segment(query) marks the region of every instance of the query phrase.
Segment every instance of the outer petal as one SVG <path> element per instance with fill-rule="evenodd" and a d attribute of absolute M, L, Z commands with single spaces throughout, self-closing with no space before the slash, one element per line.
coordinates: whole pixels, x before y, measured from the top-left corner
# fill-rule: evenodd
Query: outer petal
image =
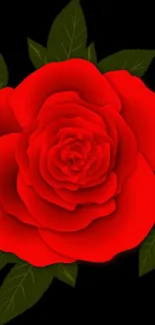
<path fill-rule="evenodd" d="M 21 127 L 20 127 L 10 106 L 9 103 L 10 98 L 13 93 L 13 89 L 9 87 L 7 87 L 0 90 L 0 136 L 4 135 L 5 134 L 16 132 L 20 132 L 21 131 Z"/>
<path fill-rule="evenodd" d="M 75 261 L 56 252 L 50 248 L 44 242 L 40 237 L 37 229 L 31 226 L 25 225 L 20 222 L 6 213 L 0 208 L 0 250 L 2 251 L 14 253 L 16 255 L 20 258 L 35 266 L 40 267 L 46 266 L 50 264 L 61 263 L 71 263 Z"/>
<path fill-rule="evenodd" d="M 7 213 L 14 216 L 24 223 L 38 226 L 40 224 L 33 219 L 33 218 L 27 210 L 24 204 L 20 198 L 17 191 L 17 187 L 16 182 L 17 184 L 18 167 L 14 155 L 15 147 L 20 136 L 20 134 L 12 134 L 6 135 L 0 138 L 0 158 L 1 156 L 0 163 L 0 204 Z"/>
<path fill-rule="evenodd" d="M 94 262 L 104 262 L 109 260 L 119 253 L 126 250 L 136 247 L 147 235 L 154 224 L 155 210 L 155 180 L 153 172 L 141 154 L 138 154 L 137 166 L 131 177 L 128 177 L 121 193 L 117 198 L 116 209 L 110 216 L 95 221 L 86 228 L 80 231 L 72 233 L 59 233 L 48 230 L 39 230 L 40 233 L 45 242 L 53 249 L 66 255 L 76 259 Z"/>
<path fill-rule="evenodd" d="M 33 188 L 25 184 L 21 176 L 19 174 L 17 186 L 19 194 L 28 210 L 34 217 L 34 219 L 38 221 L 42 227 L 62 232 L 71 232 L 80 230 L 84 228 L 90 224 L 94 219 L 101 218 L 105 217 L 113 212 L 115 208 L 115 203 L 114 199 L 109 199 L 106 203 L 98 205 L 98 204 L 79 205 L 74 211 L 70 211 L 49 202 L 39 197 Z"/>
<path fill-rule="evenodd" d="M 74 262 L 73 260 L 53 251 L 42 241 L 36 228 L 30 225 L 38 225 L 29 213 L 20 198 L 17 192 L 16 187 L 16 180 L 18 168 L 14 156 L 14 149 L 19 137 L 19 134 L 9 134 L 11 135 L 6 135 L 0 138 L 0 155 L 3 159 L 0 159 L 0 250 L 13 253 L 35 266 L 43 266 L 59 262 L 68 263 Z M 15 217 L 11 216 L 9 213 L 13 214 Z M 19 218 L 22 222 L 18 221 Z M 7 214 L 6 209 L 8 212 Z"/>
<path fill-rule="evenodd" d="M 137 149 L 137 143 L 134 134 L 122 117 L 116 110 L 111 107 L 105 106 L 103 111 L 104 115 L 104 120 L 110 124 L 113 120 L 117 129 L 118 138 L 118 142 L 114 170 L 117 176 L 118 182 L 117 193 L 119 193 L 121 189 L 125 179 L 129 176 L 134 169 L 138 150 Z"/>
<path fill-rule="evenodd" d="M 53 62 L 45 65 L 27 77 L 15 90 L 11 99 L 11 106 L 21 126 L 24 126 L 33 120 L 36 116 L 45 100 L 50 96 L 58 92 L 73 91 L 77 91 L 81 98 L 89 102 L 97 105 L 112 104 L 120 111 L 121 104 L 118 96 L 104 77 L 93 64 L 86 60 L 78 59 L 72 59 L 61 62 Z"/>
<path fill-rule="evenodd" d="M 121 112 L 122 116 L 133 131 L 137 139 L 139 148 L 149 163 L 151 167 L 155 170 L 155 112 L 155 93 L 146 87 L 142 80 L 137 77 L 132 76 L 126 71 L 112 71 L 114 72 L 109 72 L 104 75 L 114 88 L 117 92 L 121 98 L 123 103 L 123 108 Z"/>

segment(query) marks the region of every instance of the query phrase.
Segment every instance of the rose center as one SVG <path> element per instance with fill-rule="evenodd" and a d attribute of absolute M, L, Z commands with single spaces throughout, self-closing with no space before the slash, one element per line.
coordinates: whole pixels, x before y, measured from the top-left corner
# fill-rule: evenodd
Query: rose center
<path fill-rule="evenodd" d="M 61 157 L 63 161 L 67 166 L 76 171 L 80 170 L 85 164 L 87 159 L 87 154 L 86 154 L 84 146 L 80 143 L 79 142 L 75 142 L 75 143 L 70 144 L 64 147 L 61 153 Z"/>
<path fill-rule="evenodd" d="M 85 161 L 81 155 L 76 152 L 72 151 L 74 152 L 70 152 L 68 155 L 67 160 L 67 165 L 73 169 L 74 170 L 79 170 L 85 163 Z"/>

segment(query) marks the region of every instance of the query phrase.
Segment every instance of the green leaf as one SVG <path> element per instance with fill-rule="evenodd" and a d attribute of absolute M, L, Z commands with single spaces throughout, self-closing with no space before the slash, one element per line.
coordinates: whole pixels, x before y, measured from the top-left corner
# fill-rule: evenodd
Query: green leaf
<path fill-rule="evenodd" d="M 34 267 L 27 263 L 21 263 L 16 265 L 12 268 L 10 272 L 5 279 L 0 288 L 0 325 L 7 323 L 9 321 L 15 317 L 19 315 L 34 305 L 41 297 L 47 289 L 51 283 L 54 277 L 54 267 L 50 266 L 45 268 L 40 268 Z"/>
<path fill-rule="evenodd" d="M 0 270 L 1 270 L 5 267 L 7 263 L 4 261 L 3 262 L 0 258 Z"/>
<path fill-rule="evenodd" d="M 2 55 L 0 53 L 0 89 L 2 89 L 2 88 L 7 86 L 8 80 L 8 72 L 6 64 Z"/>
<path fill-rule="evenodd" d="M 95 64 L 97 63 L 97 58 L 95 48 L 94 42 L 90 43 L 91 44 L 87 47 L 86 52 L 86 60 L 87 60 Z"/>
<path fill-rule="evenodd" d="M 3 257 L 3 254 L 0 250 L 0 271 L 4 266 L 5 268 L 6 263 L 7 265 L 7 260 L 6 259 L 4 255 Z"/>
<path fill-rule="evenodd" d="M 64 8 L 56 18 L 51 28 L 47 42 L 48 56 L 50 59 L 50 61 L 61 61 L 66 60 L 72 58 L 78 58 L 84 57 L 87 38 L 87 30 L 84 16 L 80 5 L 79 0 L 73 0 Z"/>
<path fill-rule="evenodd" d="M 73 264 L 57 264 L 56 266 L 55 277 L 61 281 L 64 282 L 69 285 L 73 287 L 75 287 L 78 271 L 78 265 L 75 263 L 71 263 Z"/>
<path fill-rule="evenodd" d="M 15 255 L 14 254 L 1 251 L 0 252 L 0 261 L 5 261 L 5 264 L 10 263 L 21 263 L 22 260 Z"/>
<path fill-rule="evenodd" d="M 0 257 L 0 270 L 2 270 L 6 265 L 7 264 L 5 260 L 1 258 L 1 255 Z"/>
<path fill-rule="evenodd" d="M 141 276 L 155 269 L 155 229 L 152 229 L 148 236 L 146 238 L 143 242 L 140 247 L 139 256 L 139 276 Z"/>
<path fill-rule="evenodd" d="M 138 49 L 136 50 L 123 50 L 119 52 L 113 54 L 101 60 L 98 64 L 98 69 L 103 73 L 108 71 L 124 69 L 128 71 L 133 75 L 141 77 L 145 72 L 149 66 L 152 60 L 155 56 L 155 50 L 142 50 Z"/>
<path fill-rule="evenodd" d="M 44 65 L 48 63 L 47 54 L 47 49 L 41 45 L 34 41 L 29 38 L 27 40 L 28 44 L 28 48 L 30 60 L 31 60 L 35 68 L 37 69 Z"/>

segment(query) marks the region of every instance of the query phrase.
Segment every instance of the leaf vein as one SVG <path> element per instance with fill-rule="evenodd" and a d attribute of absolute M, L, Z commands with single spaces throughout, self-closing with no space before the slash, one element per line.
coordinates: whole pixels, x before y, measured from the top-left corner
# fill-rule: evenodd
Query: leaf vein
<path fill-rule="evenodd" d="M 32 266 L 30 266 L 28 270 L 24 275 L 23 278 L 17 287 L 13 295 L 12 296 L 7 302 L 9 302 L 7 307 L 5 311 L 6 314 L 9 309 L 12 303 L 14 306 L 14 299 L 17 292 L 20 287 L 22 290 L 23 295 L 24 297 L 25 291 L 24 292 L 22 288 L 23 288 L 23 285 L 22 284 L 26 277 L 29 273 L 32 268 Z M 1 306 L 0 310 L 2 308 Z"/>

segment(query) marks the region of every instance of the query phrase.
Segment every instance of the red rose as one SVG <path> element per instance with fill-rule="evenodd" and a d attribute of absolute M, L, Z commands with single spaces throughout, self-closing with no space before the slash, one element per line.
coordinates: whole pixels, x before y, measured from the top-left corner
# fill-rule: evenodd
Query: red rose
<path fill-rule="evenodd" d="M 121 252 L 132 248 L 139 244 L 146 236 L 154 224 L 155 216 L 155 180 L 153 171 L 155 170 L 155 94 L 147 88 L 139 78 L 131 76 L 127 71 L 114 71 L 102 75 L 92 63 L 79 59 L 72 59 L 64 62 L 47 64 L 26 78 L 16 89 L 6 88 L 0 91 L 0 189 L 0 250 L 13 253 L 32 264 L 36 266 L 43 266 L 59 262 L 68 263 L 78 260 L 94 262 L 104 262 Z"/>

